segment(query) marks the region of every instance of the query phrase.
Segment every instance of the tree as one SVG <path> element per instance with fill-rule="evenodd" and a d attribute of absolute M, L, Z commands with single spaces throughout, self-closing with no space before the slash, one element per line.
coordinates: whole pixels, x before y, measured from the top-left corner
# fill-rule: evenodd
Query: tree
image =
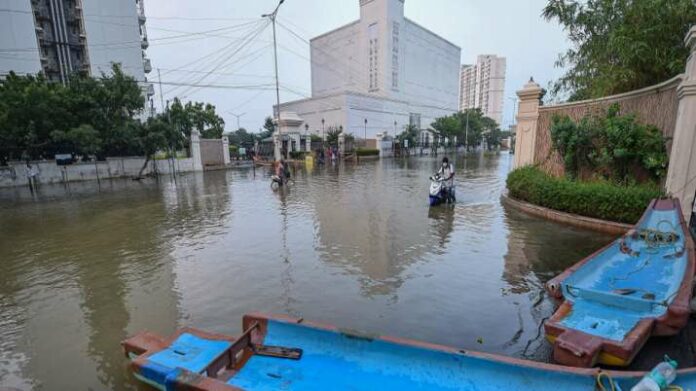
<path fill-rule="evenodd" d="M 246 128 L 239 128 L 239 129 L 229 134 L 228 137 L 230 145 L 248 145 L 253 144 L 256 140 L 256 135 L 252 133 L 247 132 Z"/>
<path fill-rule="evenodd" d="M 563 26 L 573 47 L 560 56 L 556 66 L 569 69 L 554 85 L 552 90 L 554 94 L 569 93 L 569 100 L 595 98 L 628 91 L 659 83 L 684 71 L 685 63 L 689 53 L 683 42 L 684 37 L 696 19 L 696 5 L 693 0 L 597 0 L 591 1 L 569 0 L 550 0 L 542 12 L 546 20 L 556 20 Z"/>
<path fill-rule="evenodd" d="M 217 114 L 213 105 L 200 102 L 188 102 L 184 104 L 176 97 L 169 109 L 169 116 L 173 125 L 182 132 L 188 140 L 193 129 L 197 129 L 202 138 L 220 138 L 224 130 L 224 120 Z"/>
<path fill-rule="evenodd" d="M 169 124 L 160 116 L 155 116 L 157 117 L 150 118 L 144 123 L 134 123 L 137 134 L 135 139 L 140 149 L 145 157 L 145 161 L 139 172 L 138 177 L 142 177 L 144 171 L 156 152 L 167 147 L 168 144 L 166 135 L 168 131 Z"/>
<path fill-rule="evenodd" d="M 342 132 L 343 131 L 342 127 L 330 126 L 329 126 L 326 131 L 326 143 L 332 146 L 337 146 L 338 144 L 339 136 Z"/>
<path fill-rule="evenodd" d="M 258 136 L 260 140 L 262 140 L 272 136 L 275 129 L 275 125 L 274 125 L 272 117 L 268 116 L 265 119 L 263 127 L 264 130 L 259 133 Z"/>
<path fill-rule="evenodd" d="M 403 131 L 396 138 L 403 144 L 408 139 L 408 145 L 412 147 L 415 146 L 419 136 L 420 131 L 414 124 L 410 124 L 405 126 Z"/>
<path fill-rule="evenodd" d="M 431 125 L 432 130 L 430 131 L 434 134 L 439 137 L 443 137 L 447 138 L 451 140 L 459 133 L 461 126 L 459 116 L 454 115 L 436 118 L 435 120 Z"/>

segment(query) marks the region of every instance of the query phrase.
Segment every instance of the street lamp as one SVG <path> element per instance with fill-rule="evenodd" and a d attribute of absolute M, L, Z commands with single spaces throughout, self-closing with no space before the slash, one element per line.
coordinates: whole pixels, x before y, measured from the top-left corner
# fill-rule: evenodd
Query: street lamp
<path fill-rule="evenodd" d="M 322 145 L 324 145 L 325 136 L 324 129 L 325 119 L 323 118 L 321 119 L 322 129 Z"/>
<path fill-rule="evenodd" d="M 307 145 L 308 130 L 309 126 L 306 122 L 305 124 L 305 145 Z M 309 152 L 309 150 L 306 151 Z"/>
<path fill-rule="evenodd" d="M 368 121 L 366 117 L 364 120 L 364 139 L 366 144 L 367 136 L 366 138 L 367 125 Z"/>

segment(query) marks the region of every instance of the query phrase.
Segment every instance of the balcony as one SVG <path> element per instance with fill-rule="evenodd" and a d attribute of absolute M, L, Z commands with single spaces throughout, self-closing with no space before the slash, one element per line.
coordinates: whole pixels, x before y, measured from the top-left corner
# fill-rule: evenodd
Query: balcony
<path fill-rule="evenodd" d="M 150 59 L 145 57 L 143 60 L 144 72 L 146 73 L 150 73 L 152 70 L 151 61 Z"/>

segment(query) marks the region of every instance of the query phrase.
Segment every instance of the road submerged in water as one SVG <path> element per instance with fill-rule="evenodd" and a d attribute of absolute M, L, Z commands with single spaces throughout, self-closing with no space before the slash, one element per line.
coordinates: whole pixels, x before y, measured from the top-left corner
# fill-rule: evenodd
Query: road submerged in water
<path fill-rule="evenodd" d="M 543 291 L 544 282 L 614 238 L 538 219 L 502 206 L 500 200 L 513 159 L 507 153 L 460 156 L 456 160 L 457 202 L 453 207 L 428 208 L 428 179 L 440 162 L 434 157 L 414 157 L 296 170 L 294 187 L 273 193 L 270 188 L 270 171 L 250 168 L 138 181 L 123 180 L 77 183 L 41 187 L 34 196 L 25 189 L 0 190 L 0 314 L 0 385 L 24 389 L 136 389 L 140 387 L 127 369 L 119 342 L 142 328 L 167 335 L 183 325 L 224 333 L 239 333 L 242 314 L 253 311 L 289 314 L 366 332 L 391 335 L 547 362 L 551 351 L 540 326 L 555 308 Z M 675 338 L 652 339 L 637 359 L 634 368 L 650 368 L 667 352 L 692 366 L 694 362 L 691 326 Z"/>

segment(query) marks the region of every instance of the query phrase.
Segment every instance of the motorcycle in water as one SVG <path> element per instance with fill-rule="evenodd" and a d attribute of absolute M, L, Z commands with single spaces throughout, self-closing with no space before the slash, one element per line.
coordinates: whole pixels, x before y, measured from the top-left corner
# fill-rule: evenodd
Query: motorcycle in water
<path fill-rule="evenodd" d="M 443 203 L 453 203 L 456 201 L 455 194 L 455 190 L 453 185 L 449 190 L 446 185 L 444 178 L 440 174 L 436 174 L 430 177 L 431 182 L 430 187 L 429 196 L 429 200 L 430 206 L 434 206 L 439 205 Z"/>

